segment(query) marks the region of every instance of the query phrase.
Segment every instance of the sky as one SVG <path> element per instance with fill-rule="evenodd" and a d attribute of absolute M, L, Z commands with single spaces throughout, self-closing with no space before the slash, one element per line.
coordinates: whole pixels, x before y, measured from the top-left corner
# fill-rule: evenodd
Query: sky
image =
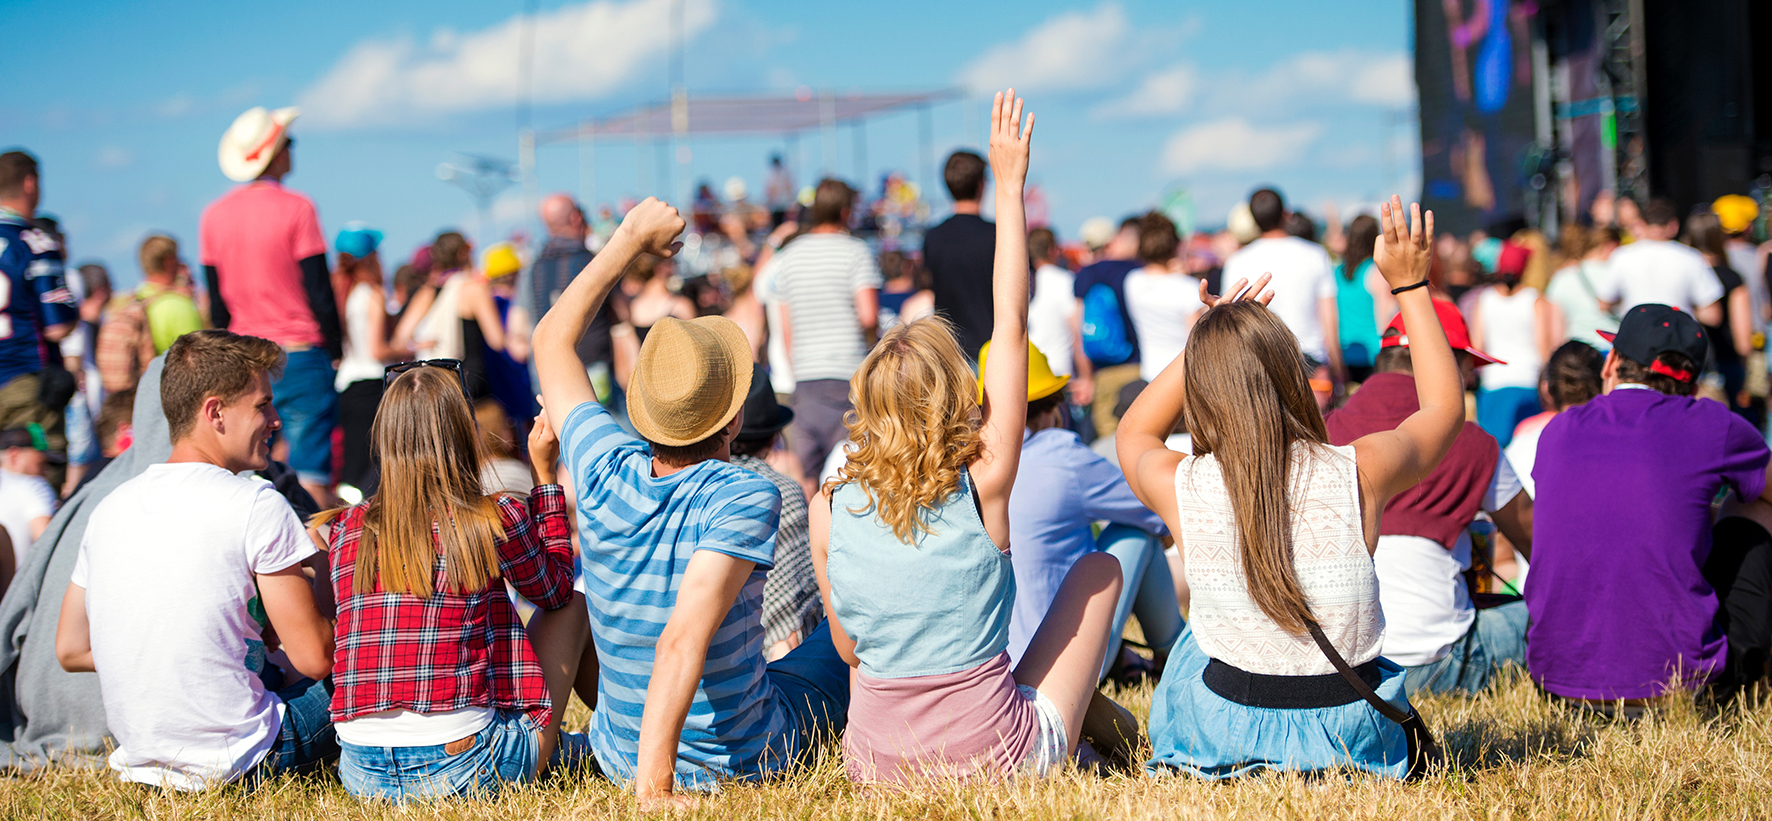
<path fill-rule="evenodd" d="M 32 32 L 0 49 L 0 70 L 29 81 L 0 86 L 0 151 L 22 145 L 43 162 L 43 210 L 63 221 L 73 262 L 103 261 L 120 285 L 140 279 L 134 251 L 148 233 L 169 232 L 195 266 L 198 218 L 204 206 L 234 186 L 217 167 L 216 146 L 230 122 L 248 107 L 297 105 L 295 169 L 285 182 L 315 200 L 328 240 L 346 221 L 363 221 L 386 232 L 385 256 L 395 262 L 442 230 L 457 227 L 486 242 L 538 229 L 520 184 L 496 197 L 490 226 L 479 226 L 473 198 L 437 177 L 437 167 L 469 153 L 515 161 L 523 113 L 519 56 L 525 10 L 535 7 L 528 123 L 543 131 L 669 99 L 672 3 L 682 2 L 683 83 L 695 95 L 953 91 L 958 95 L 929 109 L 936 166 L 951 149 L 982 147 L 990 93 L 1013 85 L 1038 116 L 1029 181 L 1045 195 L 1053 228 L 1067 240 L 1089 216 L 1123 217 L 1186 191 L 1202 225 L 1221 225 L 1229 208 L 1256 187 L 1274 183 L 1299 207 L 1319 216 L 1329 200 L 1349 207 L 1420 186 L 1407 0 L 1241 3 L 1131 0 L 980 2 L 813 3 L 800 0 L 392 0 L 279 4 L 8 1 L 8 29 Z M 938 217 L 949 206 L 938 180 L 925 179 L 917 114 L 904 111 L 838 130 L 831 157 L 820 134 L 693 139 L 676 149 L 600 143 L 587 167 L 574 143 L 538 149 L 535 188 L 605 201 L 654 193 L 673 201 L 688 183 L 741 177 L 759 198 L 770 153 L 784 152 L 803 185 L 828 171 L 876 189 L 880 174 L 896 170 L 925 185 Z M 687 155 L 690 180 L 675 161 Z"/>

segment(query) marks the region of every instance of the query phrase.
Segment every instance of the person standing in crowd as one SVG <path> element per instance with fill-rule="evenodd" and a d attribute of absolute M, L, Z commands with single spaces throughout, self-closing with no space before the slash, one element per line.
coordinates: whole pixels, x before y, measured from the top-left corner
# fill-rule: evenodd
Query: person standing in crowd
<path fill-rule="evenodd" d="M 61 490 L 63 497 L 69 496 L 102 458 L 94 422 L 106 393 L 96 366 L 95 351 L 101 326 L 105 323 L 113 291 L 108 272 L 102 264 L 86 263 L 66 280 L 78 303 L 78 324 L 58 343 L 65 369 L 75 376 L 77 388 L 64 413 L 69 442 L 68 466 Z"/>
<path fill-rule="evenodd" d="M 277 343 L 220 330 L 202 330 L 182 336 L 167 353 L 160 391 L 173 445 L 170 458 L 116 488 L 93 509 L 62 604 L 55 645 L 60 666 L 71 672 L 98 672 L 108 728 L 117 741 L 108 763 L 125 781 L 196 791 L 239 780 L 254 786 L 280 773 L 315 770 L 339 753 L 328 709 L 334 648 L 327 564 L 290 505 L 270 483 L 237 475 L 269 467 L 269 438 L 280 426 L 271 380 L 287 356 Z M 290 679 L 266 656 L 271 633 L 299 677 Z"/>
<path fill-rule="evenodd" d="M 1772 315 L 1772 295 L 1769 291 L 1766 276 L 1765 253 L 1759 251 L 1747 236 L 1761 210 L 1753 198 L 1737 194 L 1730 194 L 1718 198 L 1710 208 L 1718 217 L 1725 240 L 1724 256 L 1730 266 L 1746 283 L 1752 298 L 1752 329 L 1756 332 L 1764 331 Z"/>
<path fill-rule="evenodd" d="M 22 567 L 27 554 L 46 529 L 58 506 L 58 493 L 43 476 L 51 455 L 41 429 L 16 427 L 0 431 L 0 524 L 9 534 L 17 567 Z"/>
<path fill-rule="evenodd" d="M 440 283 L 412 334 L 415 348 L 433 358 L 456 359 L 463 362 L 470 399 L 476 401 L 493 396 L 488 374 L 488 351 L 503 352 L 506 348 L 505 326 L 487 278 L 473 267 L 473 247 L 460 232 L 450 231 L 439 234 L 430 247 L 434 283 Z M 422 306 L 424 297 L 413 299 L 415 306 Z M 396 345 L 405 336 L 396 331 Z"/>
<path fill-rule="evenodd" d="M 490 395 L 505 408 L 512 420 L 531 419 L 537 411 L 528 365 L 531 330 L 520 311 L 514 314 L 517 278 L 523 264 L 514 247 L 508 241 L 490 244 L 482 255 L 480 270 L 485 279 L 487 295 L 492 303 L 494 316 L 502 329 L 503 345 L 498 350 L 486 345 L 483 353 Z M 516 321 L 524 323 L 520 328 Z"/>
<path fill-rule="evenodd" d="M 1180 236 L 1174 223 L 1160 212 L 1151 211 L 1139 219 L 1138 254 L 1144 266 L 1128 273 L 1123 284 L 1126 302 L 1140 346 L 1139 378 L 1149 383 L 1184 350 L 1190 330 L 1204 307 L 1199 298 L 1200 281 L 1182 272 L 1182 262 L 1179 258 Z"/>
<path fill-rule="evenodd" d="M 73 330 L 79 317 L 75 299 L 65 284 L 61 242 L 32 223 L 41 195 L 41 178 L 36 158 L 23 150 L 0 153 L 0 276 L 4 276 L 8 295 L 0 309 L 0 387 L 0 428 L 35 424 L 41 428 L 52 451 L 66 453 L 65 418 L 63 408 L 47 406 L 39 399 L 45 365 L 40 346 L 57 344 Z M 60 479 L 60 470 L 51 471 L 52 479 Z"/>
<path fill-rule="evenodd" d="M 731 296 L 728 306 L 722 313 L 741 327 L 750 343 L 754 361 L 761 363 L 767 360 L 767 345 L 769 337 L 767 314 L 763 304 L 754 291 L 754 269 L 751 265 L 741 264 L 724 269 L 720 274 Z"/>
<path fill-rule="evenodd" d="M 1598 286 L 1608 279 L 1607 264 L 1610 255 L 1619 247 L 1620 237 L 1617 227 L 1607 226 L 1589 229 L 1576 224 L 1562 226 L 1560 249 L 1564 263 L 1552 276 L 1544 295 L 1553 307 L 1554 326 L 1559 329 L 1552 337 L 1560 342 L 1579 341 L 1596 349 L 1610 346 L 1600 333 L 1616 333 L 1619 318 L 1600 300 Z"/>
<path fill-rule="evenodd" d="M 333 242 L 337 258 L 337 274 L 346 286 L 344 355 L 337 369 L 335 388 L 339 394 L 339 426 L 342 432 L 343 464 L 340 473 L 340 495 L 352 504 L 376 493 L 376 473 L 371 455 L 371 430 L 383 395 L 383 380 L 386 364 L 412 358 L 412 350 L 390 345 L 379 245 L 383 234 L 356 222 L 341 230 Z"/>
<path fill-rule="evenodd" d="M 796 193 L 792 174 L 785 166 L 781 154 L 775 154 L 771 156 L 765 190 L 766 205 L 768 210 L 772 229 L 780 226 L 786 222 L 790 209 L 794 204 Z"/>
<path fill-rule="evenodd" d="M 1341 262 L 1336 263 L 1334 270 L 1338 316 L 1338 330 L 1345 364 L 1351 381 L 1361 382 L 1372 372 L 1380 345 L 1379 328 L 1389 323 L 1395 312 L 1395 302 L 1373 264 L 1372 257 L 1379 233 L 1378 220 L 1367 214 L 1361 214 L 1351 221 L 1345 234 L 1345 247 Z"/>
<path fill-rule="evenodd" d="M 969 151 L 956 151 L 947 158 L 943 173 L 944 183 L 954 202 L 952 216 L 924 233 L 923 260 L 930 273 L 935 311 L 952 322 L 957 330 L 961 347 L 968 357 L 976 357 L 979 348 L 992 338 L 992 267 L 995 254 L 996 233 L 993 225 L 980 216 L 982 198 L 986 187 L 986 161 L 977 154 Z"/>
<path fill-rule="evenodd" d="M 424 362 L 404 367 L 391 381 L 384 396 L 385 411 L 375 428 L 375 447 L 382 473 L 377 494 L 362 503 L 315 517 L 316 537 L 328 545 L 337 610 L 335 687 L 328 710 L 339 741 L 339 778 L 357 797 L 396 799 L 495 794 L 507 783 L 526 783 L 550 767 L 573 765 L 589 752 L 583 735 L 559 734 L 552 715 L 549 683 L 501 580 L 541 607 L 555 611 L 571 604 L 573 562 L 565 495 L 554 475 L 558 444 L 544 417 L 537 419 L 530 438 L 538 484 L 525 501 L 509 494 L 488 494 L 480 479 L 481 450 L 459 370 Z"/>
<path fill-rule="evenodd" d="M 1520 281 L 1531 251 L 1520 245 L 1505 241 L 1495 266 L 1495 282 L 1478 289 L 1474 298 L 1467 297 L 1471 306 L 1470 337 L 1476 347 L 1493 352 L 1495 360 L 1477 372 L 1476 414 L 1478 424 L 1504 447 L 1510 442 L 1516 425 L 1541 411 L 1538 394 L 1539 373 L 1554 347 L 1552 306 L 1542 299 L 1538 290 Z"/>
<path fill-rule="evenodd" d="M 570 282 L 591 260 L 593 255 L 586 245 L 591 232 L 582 207 L 567 194 L 561 193 L 544 198 L 539 207 L 540 217 L 548 233 L 547 240 L 517 288 L 518 304 L 524 319 L 512 321 L 513 327 L 529 327 L 551 308 Z M 577 349 L 602 403 L 614 413 L 621 414 L 620 386 L 615 377 L 612 333 L 618 323 L 626 321 L 625 300 L 618 294 L 606 303 L 592 320 Z"/>
<path fill-rule="evenodd" d="M 1288 214 L 1280 192 L 1265 187 L 1251 194 L 1248 208 L 1261 235 L 1232 256 L 1225 263 L 1222 282 L 1252 281 L 1265 274 L 1273 274 L 1275 299 L 1269 308 L 1282 319 L 1298 340 L 1308 362 L 1312 389 L 1320 409 L 1327 407 L 1335 392 L 1335 387 L 1346 379 L 1340 340 L 1336 282 L 1327 250 L 1317 244 L 1291 235 L 1286 229 Z"/>
<path fill-rule="evenodd" d="M 1542 430 L 1532 474 L 1536 484 L 1532 568 L 1524 593 L 1530 614 L 1527 653 L 1529 675 L 1549 694 L 1592 709 L 1640 714 L 1647 700 L 1689 689 L 1709 689 L 1719 704 L 1761 676 L 1772 633 L 1765 591 L 1772 588 L 1772 537 L 1765 531 L 1767 485 L 1768 449 L 1762 433 L 1721 404 L 1693 399 L 1709 346 L 1699 322 L 1690 314 L 1667 305 L 1647 304 L 1634 307 L 1623 317 L 1603 370 L 1604 395 L 1560 413 Z M 1713 503 L 1725 487 L 1747 506 L 1748 519 L 1726 514 L 1713 526 Z M 1650 232 L 1666 229 L 1651 218 Z"/>
<path fill-rule="evenodd" d="M 882 335 L 898 325 L 933 313 L 933 293 L 929 287 L 927 270 L 902 251 L 886 251 L 879 256 L 879 264 L 884 282 L 879 295 L 879 307 L 878 332 Z"/>
<path fill-rule="evenodd" d="M 877 328 L 881 273 L 866 243 L 848 232 L 854 193 L 846 183 L 827 178 L 818 185 L 810 211 L 813 227 L 773 256 L 775 291 L 785 305 L 783 334 L 788 340 L 796 382 L 794 393 L 795 419 L 789 441 L 796 457 L 809 470 L 816 469 L 845 437 L 843 415 L 851 410 L 849 380 L 869 350 L 869 337 Z"/>
<path fill-rule="evenodd" d="M 786 476 L 768 463 L 767 457 L 786 426 L 792 422 L 795 412 L 776 403 L 764 366 L 754 364 L 751 384 L 741 413 L 742 425 L 732 442 L 730 462 L 769 480 L 781 495 L 782 503 L 774 559 L 763 588 L 763 615 L 765 658 L 772 661 L 783 657 L 814 632 L 824 617 L 809 548 L 808 515 L 805 491 L 797 478 Z"/>
<path fill-rule="evenodd" d="M 559 431 L 565 474 L 576 489 L 580 551 L 592 643 L 542 651 L 543 668 L 594 647 L 601 668 L 590 732 L 598 765 L 611 780 L 633 787 L 641 807 L 686 806 L 677 789 L 707 790 L 720 778 L 760 779 L 796 767 L 844 723 L 849 701 L 846 670 L 823 626 L 782 659 L 766 664 L 761 611 L 766 572 L 773 564 L 781 497 L 771 481 L 726 462 L 753 373 L 744 332 L 724 317 L 660 321 L 642 347 L 629 390 L 630 420 L 646 441 L 633 440 L 598 403 L 572 348 L 626 267 L 641 253 L 670 257 L 686 224 L 676 210 L 650 197 L 631 210 L 609 242 L 536 327 L 534 349 L 547 421 Z M 556 714 L 565 707 L 563 689 L 555 694 Z M 840 209 L 827 197 L 827 217 Z"/>
<path fill-rule="evenodd" d="M 1075 371 L 1072 342 L 1072 317 L 1078 307 L 1073 296 L 1075 275 L 1061 264 L 1062 254 L 1056 235 L 1049 227 L 1031 229 L 1026 243 L 1033 268 L 1033 294 L 1029 307 L 1028 330 L 1030 342 L 1042 352 L 1046 352 L 1050 370 L 1053 374 L 1069 378 Z"/>
<path fill-rule="evenodd" d="M 1532 476 L 1539 440 L 1544 428 L 1554 417 L 1570 408 L 1586 403 L 1602 393 L 1602 372 L 1606 356 L 1591 346 L 1576 339 L 1562 344 L 1548 360 L 1541 376 L 1542 403 L 1548 409 L 1521 422 L 1504 452 L 1528 494 L 1536 497 L 1535 484 Z"/>
<path fill-rule="evenodd" d="M 169 349 L 175 340 L 187 333 L 204 328 L 206 323 L 188 289 L 188 269 L 181 258 L 178 242 L 169 236 L 156 234 L 144 240 L 138 252 L 144 282 L 132 293 L 121 295 L 112 302 L 107 320 L 98 333 L 95 363 L 99 369 L 104 391 L 132 390 L 153 358 Z"/>
<path fill-rule="evenodd" d="M 643 344 L 648 333 L 663 318 L 687 320 L 696 318 L 696 307 L 693 301 L 671 288 L 674 266 L 671 261 L 649 256 L 643 256 L 635 260 L 625 273 L 618 291 L 627 305 L 628 325 L 633 335 L 633 344 L 636 348 Z"/>
<path fill-rule="evenodd" d="M 318 216 L 312 201 L 281 183 L 293 171 L 292 146 L 288 128 L 300 111 L 292 106 L 271 111 L 256 106 L 240 115 L 221 138 L 218 161 L 225 176 L 242 184 L 206 207 L 200 221 L 200 256 L 210 297 L 210 326 L 270 340 L 283 348 L 288 358 L 273 389 L 288 446 L 288 461 L 309 493 L 325 507 L 335 498 L 331 490 L 331 440 L 338 412 L 334 362 L 342 357 L 343 336 Z"/>
<path fill-rule="evenodd" d="M 1746 414 L 1749 408 L 1745 393 L 1747 357 L 1753 353 L 1754 322 L 1752 298 L 1741 274 L 1731 266 L 1720 218 L 1710 210 L 1693 213 L 1686 221 L 1685 241 L 1701 254 L 1725 293 L 1717 304 L 1721 312 L 1717 323 L 1704 325 L 1712 346 L 1713 364 L 1722 378 L 1722 391 L 1725 402 L 1738 413 Z"/>
<path fill-rule="evenodd" d="M 1479 510 L 1488 514 L 1497 528 L 1522 555 L 1530 555 L 1532 500 L 1493 436 L 1476 423 L 1466 421 L 1440 463 L 1415 486 L 1392 497 L 1383 510 L 1373 561 L 1386 628 L 1381 648 L 1382 656 L 1406 668 L 1405 691 L 1478 693 L 1506 664 L 1523 664 L 1527 609 L 1520 600 L 1480 610 L 1464 574 L 1472 568 L 1474 544 L 1469 529 Z M 1326 422 L 1331 444 L 1346 445 L 1366 435 L 1395 429 L 1419 409 L 1408 328 L 1400 315 L 1386 328 L 1374 373 Z M 1462 385 L 1471 370 L 1498 367 L 1497 359 L 1475 348 L 1461 316 L 1451 302 L 1436 301 L 1432 304 L 1459 367 Z"/>
<path fill-rule="evenodd" d="M 1096 689 L 1121 580 L 1117 561 L 1108 554 L 1089 554 L 1075 562 L 1020 662 L 1012 668 L 1006 650 L 1016 588 L 1010 553 L 1010 501 L 1025 433 L 1028 386 L 1027 338 L 1028 272 L 1023 194 L 1033 122 L 1022 128 L 1022 105 L 1011 92 L 994 98 L 990 152 L 997 180 L 992 331 L 996 354 L 983 363 L 982 380 L 974 378 L 956 328 L 940 315 L 896 327 L 870 354 L 852 381 L 858 405 L 850 430 L 858 448 L 811 506 L 812 550 L 834 645 L 851 668 L 851 718 L 842 741 L 848 777 L 857 782 L 903 783 L 919 776 L 995 779 L 1018 775 L 1045 776 L 1071 760 L 1089 729 L 1083 724 L 1099 694 Z M 1127 745 L 1136 730 L 1124 737 L 1099 734 L 1096 741 Z"/>
<path fill-rule="evenodd" d="M 1418 408 L 1395 429 L 1360 437 L 1350 446 L 1332 447 L 1293 335 L 1280 315 L 1266 309 L 1268 279 L 1232 280 L 1223 299 L 1209 298 L 1185 353 L 1139 396 L 1120 424 L 1119 461 L 1135 494 L 1168 524 L 1183 555 L 1191 594 L 1190 625 L 1172 651 L 1166 673 L 1151 698 L 1152 769 L 1220 780 L 1266 769 L 1307 772 L 1351 768 L 1391 777 L 1404 777 L 1410 759 L 1405 728 L 1374 707 L 1368 697 L 1409 713 L 1403 669 L 1380 655 L 1386 629 L 1373 562 L 1384 510 L 1390 499 L 1409 490 L 1450 449 L 1464 422 L 1459 370 L 1428 293 L 1428 275 L 1433 255 L 1432 213 L 1415 207 L 1406 226 L 1400 199 L 1381 207 L 1381 237 L 1374 256 L 1408 323 Z M 1170 451 L 1163 442 L 1183 416 L 1192 435 L 1193 455 Z M 1347 680 L 1356 674 L 1376 696 L 1365 696 Z"/>
<path fill-rule="evenodd" d="M 1091 408 L 1098 438 L 1112 437 L 1117 419 L 1113 412 L 1121 389 L 1140 378 L 1140 345 L 1123 287 L 1128 274 L 1144 265 L 1139 258 L 1140 217 L 1127 217 L 1101 249 L 1098 260 L 1078 271 L 1072 288 L 1077 307 L 1073 314 L 1073 354 L 1075 378 L 1070 387 L 1073 402 Z"/>
<path fill-rule="evenodd" d="M 1641 209 L 1643 224 L 1634 241 L 1613 251 L 1607 262 L 1607 277 L 1596 283 L 1600 301 L 1620 316 L 1638 304 L 1664 304 L 1695 316 L 1702 324 L 1720 326 L 1724 288 L 1700 252 L 1675 240 L 1680 231 L 1680 220 L 1672 202 L 1656 197 Z"/>

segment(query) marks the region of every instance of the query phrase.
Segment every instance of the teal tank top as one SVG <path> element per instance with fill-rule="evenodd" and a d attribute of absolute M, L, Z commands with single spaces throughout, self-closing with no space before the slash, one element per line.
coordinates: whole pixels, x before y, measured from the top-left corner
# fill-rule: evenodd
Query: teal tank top
<path fill-rule="evenodd" d="M 963 470 L 959 489 L 936 507 L 923 512 L 932 533 L 922 534 L 913 545 L 902 542 L 875 514 L 859 484 L 850 482 L 835 489 L 826 566 L 833 608 L 844 630 L 855 641 L 862 672 L 876 678 L 903 678 L 951 673 L 971 669 L 1005 652 L 1016 587 L 1010 557 L 991 541 L 981 519 L 969 473 Z"/>

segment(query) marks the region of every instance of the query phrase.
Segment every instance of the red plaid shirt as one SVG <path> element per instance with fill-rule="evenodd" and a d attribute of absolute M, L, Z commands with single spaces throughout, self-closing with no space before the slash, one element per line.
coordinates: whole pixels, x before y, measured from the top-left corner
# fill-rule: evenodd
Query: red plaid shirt
<path fill-rule="evenodd" d="M 544 727 L 551 716 L 551 699 L 539 662 L 503 584 L 496 580 L 480 592 L 465 594 L 449 591 L 440 545 L 433 578 L 433 594 L 427 598 L 383 591 L 378 581 L 375 592 L 359 596 L 353 592 L 354 569 L 367 503 L 345 510 L 326 529 L 337 607 L 334 691 L 329 711 L 335 722 L 393 709 L 433 714 L 473 706 L 525 711 Z M 533 603 L 553 611 L 571 601 L 573 558 L 564 492 L 558 484 L 536 486 L 528 504 L 504 495 L 496 498 L 506 537 L 496 545 L 502 577 Z"/>

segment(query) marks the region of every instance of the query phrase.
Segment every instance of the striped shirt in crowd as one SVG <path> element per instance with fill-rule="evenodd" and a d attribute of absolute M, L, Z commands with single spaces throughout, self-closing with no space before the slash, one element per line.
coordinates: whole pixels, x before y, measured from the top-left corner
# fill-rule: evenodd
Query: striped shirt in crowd
<path fill-rule="evenodd" d="M 589 401 L 572 410 L 560 432 L 563 462 L 576 487 L 584 585 L 601 669 L 598 698 L 589 733 L 603 772 L 622 785 L 632 780 L 636 765 L 641 721 L 658 639 L 672 613 L 687 564 L 695 551 L 710 550 L 757 564 L 711 641 L 702 675 L 680 737 L 676 771 L 678 787 L 710 789 L 716 778 L 756 779 L 779 771 L 797 759 L 800 740 L 792 727 L 785 696 L 766 678 L 761 613 L 766 571 L 772 566 L 781 497 L 769 480 L 720 460 L 707 461 L 664 477 L 652 477 L 650 447 L 625 433 L 602 406 Z"/>
<path fill-rule="evenodd" d="M 815 233 L 798 236 L 774 258 L 774 296 L 786 303 L 789 313 L 793 369 L 798 382 L 826 379 L 849 380 L 869 350 L 855 308 L 855 292 L 882 287 L 882 277 L 873 255 L 863 240 L 843 233 Z"/>

